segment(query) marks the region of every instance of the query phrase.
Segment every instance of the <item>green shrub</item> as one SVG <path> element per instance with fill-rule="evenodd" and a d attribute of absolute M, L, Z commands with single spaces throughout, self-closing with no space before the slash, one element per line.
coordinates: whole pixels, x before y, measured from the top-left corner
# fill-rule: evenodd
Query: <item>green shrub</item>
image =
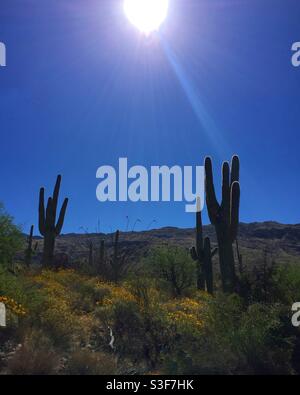
<path fill-rule="evenodd" d="M 13 258 L 17 251 L 21 248 L 23 240 L 22 234 L 20 228 L 13 223 L 13 218 L 5 212 L 3 205 L 0 202 L 0 265 L 9 265 L 13 262 Z"/>
<path fill-rule="evenodd" d="M 188 326 L 176 328 L 177 339 L 175 346 L 165 359 L 164 372 L 171 374 L 293 374 L 292 361 L 292 356 L 294 340 L 286 330 L 287 321 L 285 320 L 286 314 L 281 305 L 274 305 L 254 304 L 248 307 L 244 305 L 243 301 L 236 295 L 227 296 L 219 293 L 208 305 L 206 313 L 205 325 L 197 330 Z"/>
<path fill-rule="evenodd" d="M 291 263 L 289 264 L 281 265 L 277 267 L 272 279 L 276 286 L 276 293 L 274 297 L 276 300 L 281 302 L 291 307 L 293 303 L 300 301 L 300 265 Z"/>
<path fill-rule="evenodd" d="M 158 247 L 151 252 L 145 263 L 150 275 L 155 277 L 159 282 L 162 289 L 168 287 L 174 297 L 179 297 L 185 295 L 193 287 L 195 287 L 196 281 L 196 268 L 195 263 L 190 256 L 190 254 L 184 248 L 176 247 Z"/>

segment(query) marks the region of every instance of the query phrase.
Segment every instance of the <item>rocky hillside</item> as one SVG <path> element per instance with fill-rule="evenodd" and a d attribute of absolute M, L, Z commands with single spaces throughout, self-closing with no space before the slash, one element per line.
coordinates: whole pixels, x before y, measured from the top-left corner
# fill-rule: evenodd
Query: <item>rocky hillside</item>
<path fill-rule="evenodd" d="M 273 222 L 265 222 L 261 223 L 240 224 L 239 239 L 240 249 L 246 265 L 250 265 L 258 263 L 262 260 L 263 254 L 267 249 L 269 257 L 280 263 L 284 263 L 292 261 L 300 261 L 300 224 L 292 225 L 286 225 Z M 194 229 L 184 229 L 167 227 L 164 228 L 141 232 L 133 232 L 121 233 L 120 240 L 121 248 L 125 249 L 133 261 L 137 262 L 154 246 L 166 243 L 183 246 L 190 249 L 194 242 L 195 233 Z M 104 238 L 107 248 L 111 248 L 113 235 L 109 234 L 66 234 L 58 237 L 56 252 L 68 254 L 70 262 L 80 262 L 87 260 L 89 245 L 92 241 L 96 252 L 99 247 L 100 241 Z M 205 235 L 209 235 L 214 243 L 216 241 L 214 229 L 211 225 L 204 227 Z M 42 239 L 36 238 L 38 245 L 37 253 L 35 259 L 38 262 L 42 249 Z"/>

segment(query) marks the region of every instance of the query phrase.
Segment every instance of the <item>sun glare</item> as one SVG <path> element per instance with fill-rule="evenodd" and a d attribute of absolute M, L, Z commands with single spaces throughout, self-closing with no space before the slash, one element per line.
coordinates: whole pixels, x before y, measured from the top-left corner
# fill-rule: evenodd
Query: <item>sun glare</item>
<path fill-rule="evenodd" d="M 157 31 L 166 18 L 168 13 L 169 4 L 169 0 L 124 0 L 124 10 L 126 15 L 131 23 L 137 27 L 142 33 L 148 35 L 152 32 Z"/>

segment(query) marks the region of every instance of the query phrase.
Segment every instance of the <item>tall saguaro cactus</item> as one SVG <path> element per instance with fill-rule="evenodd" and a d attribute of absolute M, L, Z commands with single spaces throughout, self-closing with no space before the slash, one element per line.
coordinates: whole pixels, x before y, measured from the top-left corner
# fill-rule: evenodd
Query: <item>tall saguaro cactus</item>
<path fill-rule="evenodd" d="M 68 198 L 65 199 L 61 208 L 57 222 L 56 221 L 57 207 L 61 181 L 61 177 L 62 176 L 58 175 L 54 189 L 53 196 L 48 199 L 46 210 L 45 209 L 44 196 L 45 192 L 44 188 L 40 188 L 39 203 L 39 230 L 41 234 L 44 238 L 44 246 L 42 264 L 45 266 L 50 266 L 53 264 L 53 260 L 55 244 L 56 237 L 60 234 L 63 226 L 65 215 L 68 203 Z"/>
<path fill-rule="evenodd" d="M 240 187 L 239 180 L 239 160 L 238 156 L 233 156 L 231 164 L 231 168 L 228 162 L 223 162 L 222 173 L 222 202 L 219 204 L 216 197 L 213 179 L 212 163 L 211 158 L 205 158 L 205 176 L 206 200 L 208 212 L 211 223 L 215 226 L 219 249 L 220 268 L 221 272 L 223 291 L 230 294 L 236 290 L 236 281 L 235 266 L 233 248 L 233 243 L 237 236 L 239 221 Z"/>
<path fill-rule="evenodd" d="M 213 278 L 212 261 L 212 257 L 217 253 L 218 249 L 216 247 L 212 252 L 211 249 L 210 239 L 207 236 L 203 241 L 202 215 L 201 216 L 200 198 L 197 198 L 196 226 L 196 247 L 192 247 L 190 251 L 192 257 L 197 263 L 197 288 L 201 290 L 205 290 L 205 285 L 208 293 L 213 293 Z"/>

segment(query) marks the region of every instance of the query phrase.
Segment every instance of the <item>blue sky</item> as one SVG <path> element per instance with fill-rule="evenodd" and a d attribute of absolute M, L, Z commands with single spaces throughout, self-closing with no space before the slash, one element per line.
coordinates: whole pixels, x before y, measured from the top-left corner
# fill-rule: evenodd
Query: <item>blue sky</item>
<path fill-rule="evenodd" d="M 26 231 L 32 223 L 37 224 L 38 190 L 43 185 L 49 193 L 59 172 L 63 175 L 61 197 L 69 196 L 70 202 L 63 232 L 78 232 L 81 226 L 93 232 L 100 218 L 100 229 L 105 232 L 126 226 L 126 215 L 130 218 L 131 226 L 138 217 L 141 221 L 136 228 L 145 230 L 154 218 L 159 226 L 194 226 L 194 215 L 185 213 L 184 203 L 99 203 L 96 199 L 96 169 L 102 165 L 117 165 L 118 157 L 128 157 L 129 165 L 201 165 L 206 155 L 213 156 L 217 189 L 219 190 L 221 162 L 235 153 L 239 154 L 242 166 L 241 179 L 241 220 L 245 222 L 272 220 L 287 223 L 300 223 L 299 135 L 300 69 L 291 66 L 291 45 L 300 39 L 300 2 L 296 0 L 171 0 L 169 16 L 161 31 L 161 37 L 156 35 L 146 39 L 126 20 L 120 0 L 0 0 L 0 40 L 7 46 L 7 67 L 0 68 L 0 120 L 1 140 L 0 167 L 1 175 L 0 200 Z"/>

